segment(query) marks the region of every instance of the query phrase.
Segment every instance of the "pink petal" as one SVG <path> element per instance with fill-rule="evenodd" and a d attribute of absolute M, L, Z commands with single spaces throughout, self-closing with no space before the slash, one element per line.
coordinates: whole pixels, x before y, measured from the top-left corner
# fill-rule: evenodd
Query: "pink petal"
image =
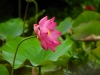
<path fill-rule="evenodd" d="M 55 39 L 58 38 L 61 34 L 61 32 L 57 30 L 53 30 L 52 32 L 51 30 L 51 35 L 49 35 Z"/>
<path fill-rule="evenodd" d="M 40 20 L 39 23 L 40 27 L 43 27 L 44 23 L 47 21 L 48 17 L 49 16 L 46 16 Z"/>
<path fill-rule="evenodd" d="M 50 30 L 54 30 L 54 29 L 56 26 L 57 25 L 56 22 L 53 22 L 55 18 L 54 16 L 52 19 L 46 21 L 43 26 L 44 27 L 48 28 Z"/>
<path fill-rule="evenodd" d="M 55 17 L 54 17 L 50 20 L 53 21 L 55 20 Z"/>
<path fill-rule="evenodd" d="M 49 48 L 55 52 L 55 47 L 59 45 L 60 43 L 58 40 L 54 39 L 50 36 L 46 37 L 48 38 L 45 38 L 46 43 L 48 44 L 48 48 Z"/>
<path fill-rule="evenodd" d="M 46 42 L 43 40 L 41 40 L 41 45 L 43 49 L 48 50 L 48 46 Z"/>
<path fill-rule="evenodd" d="M 45 38 L 45 41 L 49 44 L 55 45 L 54 44 L 54 40 L 51 36 L 47 36 L 47 38 Z"/>
<path fill-rule="evenodd" d="M 55 52 L 56 50 L 55 51 L 55 46 L 51 44 L 48 44 L 48 48 Z"/>
<path fill-rule="evenodd" d="M 56 46 L 60 44 L 60 42 L 52 37 L 50 36 L 49 36 L 44 40 L 49 44 L 53 44 L 51 45 Z"/>
<path fill-rule="evenodd" d="M 37 35 L 38 33 L 38 29 L 39 25 L 35 24 L 34 25 L 34 30 Z"/>
<path fill-rule="evenodd" d="M 50 25 L 51 21 L 50 20 L 46 20 L 48 21 L 44 21 L 46 22 L 41 26 L 46 27 L 49 25 Z"/>
<path fill-rule="evenodd" d="M 58 40 L 54 40 L 54 45 L 55 47 L 61 44 Z"/>
<path fill-rule="evenodd" d="M 56 27 L 57 23 L 56 22 L 52 22 L 46 27 L 50 30 L 54 30 Z"/>
<path fill-rule="evenodd" d="M 32 75 L 36 75 L 36 72 L 33 66 L 32 68 Z"/>
<path fill-rule="evenodd" d="M 43 39 L 47 38 L 48 34 L 47 28 L 42 28 L 40 31 L 40 35 Z"/>

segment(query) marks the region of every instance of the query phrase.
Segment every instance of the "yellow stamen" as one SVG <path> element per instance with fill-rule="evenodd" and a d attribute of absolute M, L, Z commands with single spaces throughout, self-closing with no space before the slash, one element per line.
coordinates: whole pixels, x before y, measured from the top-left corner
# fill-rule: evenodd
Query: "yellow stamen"
<path fill-rule="evenodd" d="M 50 35 L 50 30 L 48 30 L 48 35 Z"/>

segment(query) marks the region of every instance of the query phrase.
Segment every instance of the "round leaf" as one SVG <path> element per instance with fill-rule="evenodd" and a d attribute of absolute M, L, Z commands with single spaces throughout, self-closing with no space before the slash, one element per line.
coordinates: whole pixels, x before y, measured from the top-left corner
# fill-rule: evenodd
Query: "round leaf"
<path fill-rule="evenodd" d="M 82 23 L 88 23 L 89 21 L 100 20 L 100 14 L 94 11 L 86 11 L 82 13 L 74 20 L 76 21 L 74 21 L 72 26 L 75 27 L 81 24 Z"/>
<path fill-rule="evenodd" d="M 90 22 L 86 24 L 82 24 L 76 27 L 72 28 L 72 33 L 73 31 L 72 37 L 76 40 L 80 40 L 84 39 L 85 40 L 88 36 L 88 38 L 97 40 L 94 38 L 97 38 L 92 35 L 99 36 L 100 36 L 100 21 L 90 21 Z M 89 37 L 89 36 L 90 36 L 91 37 Z"/>
<path fill-rule="evenodd" d="M 62 32 L 62 34 L 65 34 L 68 30 L 68 29 L 72 27 L 72 20 L 69 16 L 68 18 L 65 18 L 64 21 L 60 22 L 60 23 L 57 28 L 58 30 Z"/>
<path fill-rule="evenodd" d="M 5 39 L 11 39 L 16 37 L 17 36 L 21 35 L 22 34 L 23 26 L 23 21 L 19 18 L 15 19 L 11 19 L 5 22 L 1 23 L 0 24 L 0 37 L 4 38 Z"/>
<path fill-rule="evenodd" d="M 31 38 L 33 39 L 29 39 L 23 42 L 20 46 L 18 50 L 17 57 L 15 63 L 15 68 L 21 67 L 20 66 L 26 59 L 30 60 L 30 61 L 33 66 L 37 66 L 41 64 L 43 62 L 47 60 L 56 61 L 57 61 L 58 58 L 63 55 L 66 54 L 69 56 L 71 56 L 72 50 L 72 46 L 73 42 L 69 39 L 66 40 L 60 45 L 56 48 L 56 52 L 54 52 L 50 50 L 47 51 L 42 49 L 42 48 L 39 41 L 35 38 Z M 9 64 L 12 64 L 13 59 L 16 48 L 18 44 L 23 38 L 19 37 L 17 37 L 17 38 L 13 40 L 6 43 L 2 48 L 2 53 L 3 59 L 7 60 L 7 61 L 11 63 Z"/>

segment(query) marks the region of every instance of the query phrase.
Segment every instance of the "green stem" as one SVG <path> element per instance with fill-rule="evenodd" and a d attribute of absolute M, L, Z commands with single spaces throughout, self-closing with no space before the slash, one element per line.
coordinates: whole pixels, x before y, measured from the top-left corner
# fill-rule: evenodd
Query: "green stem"
<path fill-rule="evenodd" d="M 26 38 L 22 40 L 21 40 L 17 46 L 14 56 L 12 66 L 11 75 L 15 74 L 14 73 L 14 66 L 17 53 L 18 49 L 22 42 L 23 42 L 28 39 L 36 37 L 37 36 L 31 36 Z"/>
<path fill-rule="evenodd" d="M 24 35 L 25 25 L 27 13 L 28 8 L 29 4 L 30 3 L 27 3 L 25 12 L 24 19 L 23 29 L 23 33 L 22 35 L 24 38 Z"/>
<path fill-rule="evenodd" d="M 41 66 L 39 66 L 39 75 L 41 75 Z"/>
<path fill-rule="evenodd" d="M 34 2 L 36 11 L 35 14 L 35 23 L 37 23 L 38 17 L 37 19 L 38 9 L 38 5 L 36 1 L 35 0 L 31 0 Z"/>
<path fill-rule="evenodd" d="M 96 48 L 97 41 L 94 41 L 94 48 Z"/>
<path fill-rule="evenodd" d="M 18 13 L 20 19 L 21 17 L 21 0 L 19 0 L 18 7 Z"/>

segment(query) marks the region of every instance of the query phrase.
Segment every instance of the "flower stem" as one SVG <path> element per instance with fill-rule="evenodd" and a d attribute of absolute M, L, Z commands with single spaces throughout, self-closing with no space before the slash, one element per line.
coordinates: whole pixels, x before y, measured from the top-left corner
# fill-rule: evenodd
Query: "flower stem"
<path fill-rule="evenodd" d="M 35 23 L 37 23 L 38 17 L 37 19 L 38 9 L 38 5 L 36 1 L 35 0 L 31 0 L 34 2 L 36 11 L 35 14 Z"/>
<path fill-rule="evenodd" d="M 24 37 L 24 36 L 25 24 L 27 14 L 29 3 L 28 1 L 27 3 L 25 12 L 24 19 L 23 30 L 22 36 Z"/>
<path fill-rule="evenodd" d="M 14 56 L 12 66 L 11 75 L 15 74 L 14 73 L 14 66 L 17 53 L 18 49 L 22 42 L 23 42 L 28 39 L 36 37 L 37 36 L 31 36 L 29 37 L 28 37 L 20 41 L 17 46 Z"/>
<path fill-rule="evenodd" d="M 39 66 L 39 75 L 41 75 L 41 66 Z"/>
<path fill-rule="evenodd" d="M 21 0 L 17 1 L 19 2 L 18 5 L 18 13 L 20 19 L 21 17 Z"/>

